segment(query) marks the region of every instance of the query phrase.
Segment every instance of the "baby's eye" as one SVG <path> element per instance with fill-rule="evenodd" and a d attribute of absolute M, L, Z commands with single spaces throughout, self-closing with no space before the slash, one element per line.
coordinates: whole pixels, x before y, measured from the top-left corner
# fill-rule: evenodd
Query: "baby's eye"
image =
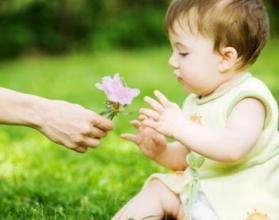
<path fill-rule="evenodd" d="M 179 55 L 182 57 L 186 57 L 189 53 L 184 52 L 180 52 Z"/>

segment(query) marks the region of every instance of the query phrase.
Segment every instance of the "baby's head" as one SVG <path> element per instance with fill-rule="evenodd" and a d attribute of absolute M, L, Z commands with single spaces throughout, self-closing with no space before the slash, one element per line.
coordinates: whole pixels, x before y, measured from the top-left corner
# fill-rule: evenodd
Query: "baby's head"
<path fill-rule="evenodd" d="M 236 70 L 244 70 L 254 63 L 266 43 L 269 33 L 269 26 L 268 17 L 265 9 L 260 0 L 174 0 L 169 7 L 166 18 L 166 26 L 168 33 L 176 34 L 175 26 L 178 24 L 183 30 L 184 28 L 195 34 L 200 35 L 213 41 L 214 51 L 220 53 L 222 47 L 229 47 L 234 48 L 237 53 L 237 61 L 235 64 Z"/>

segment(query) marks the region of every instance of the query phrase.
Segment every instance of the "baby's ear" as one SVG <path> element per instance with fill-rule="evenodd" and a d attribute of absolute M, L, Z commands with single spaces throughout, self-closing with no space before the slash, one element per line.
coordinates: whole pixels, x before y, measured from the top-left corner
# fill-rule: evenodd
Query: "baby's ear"
<path fill-rule="evenodd" d="M 220 53 L 222 58 L 220 62 L 219 68 L 220 72 L 226 72 L 233 68 L 236 63 L 237 63 L 238 59 L 238 54 L 235 48 L 231 47 L 224 47 L 220 49 Z"/>

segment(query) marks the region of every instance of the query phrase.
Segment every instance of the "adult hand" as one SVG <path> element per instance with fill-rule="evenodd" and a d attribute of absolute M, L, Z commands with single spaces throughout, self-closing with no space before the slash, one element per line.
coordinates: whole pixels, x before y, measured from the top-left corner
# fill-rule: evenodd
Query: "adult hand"
<path fill-rule="evenodd" d="M 85 153 L 90 146 L 94 148 L 98 146 L 102 137 L 106 136 L 107 132 L 113 129 L 113 122 L 79 105 L 57 100 L 48 100 L 44 99 L 41 103 L 39 110 L 39 120 L 40 122 L 38 128 L 43 134 L 55 142 L 64 145 L 69 148 L 78 152 Z"/>

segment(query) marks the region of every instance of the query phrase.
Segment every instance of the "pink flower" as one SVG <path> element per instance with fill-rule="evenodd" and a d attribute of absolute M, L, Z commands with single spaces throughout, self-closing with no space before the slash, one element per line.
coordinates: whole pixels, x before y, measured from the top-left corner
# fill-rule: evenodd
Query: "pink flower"
<path fill-rule="evenodd" d="M 126 105 L 131 104 L 132 100 L 137 96 L 139 95 L 140 91 L 139 89 L 133 88 L 129 88 L 124 85 L 119 75 L 119 73 L 117 73 L 112 77 L 106 76 L 102 78 L 102 83 L 98 83 L 97 82 L 96 87 L 101 90 L 105 93 L 109 101 L 114 103 L 118 103 L 122 105 Z"/>
<path fill-rule="evenodd" d="M 118 73 L 117 73 L 112 77 L 106 76 L 102 78 L 102 83 L 98 83 L 97 82 L 96 87 L 101 90 L 106 94 L 108 101 L 105 107 L 105 110 L 99 114 L 106 116 L 110 119 L 113 119 L 118 113 L 122 112 L 125 107 L 129 104 L 131 104 L 132 100 L 137 96 L 139 95 L 140 91 L 139 89 L 133 88 L 129 88 L 124 85 Z"/>

